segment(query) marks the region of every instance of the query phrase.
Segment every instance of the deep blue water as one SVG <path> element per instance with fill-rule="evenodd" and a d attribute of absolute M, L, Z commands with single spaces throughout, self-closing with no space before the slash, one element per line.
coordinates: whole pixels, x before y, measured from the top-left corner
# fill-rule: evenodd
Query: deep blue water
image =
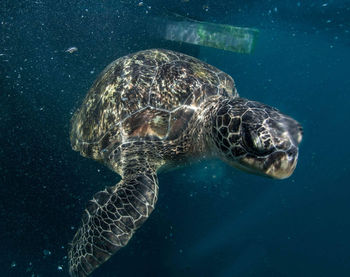
<path fill-rule="evenodd" d="M 108 63 L 125 54 L 148 48 L 161 47 L 180 51 L 197 57 L 214 65 L 233 76 L 241 96 L 269 104 L 296 118 L 304 126 L 304 138 L 300 148 L 300 159 L 295 173 L 287 180 L 277 181 L 247 174 L 234 169 L 217 160 L 198 163 L 192 166 L 159 175 L 160 193 L 157 208 L 127 246 L 95 272 L 93 276 L 282 276 L 350 276 L 350 200 L 350 144 L 350 1 L 242 1 L 143 1 L 102 1 L 49 1 L 45 0 L 23 1 L 2 0 L 0 7 L 0 276 L 68 276 L 66 256 L 67 245 L 79 224 L 85 204 L 97 190 L 116 184 L 118 176 L 100 164 L 82 157 L 71 149 L 69 141 L 69 120 L 98 74 Z M 167 16 L 173 12 L 199 20 L 256 28 L 261 30 L 254 54 L 246 55 L 215 49 L 164 41 L 152 35 L 152 17 Z M 72 46 L 79 47 L 77 52 L 69 54 L 63 51 Z"/>

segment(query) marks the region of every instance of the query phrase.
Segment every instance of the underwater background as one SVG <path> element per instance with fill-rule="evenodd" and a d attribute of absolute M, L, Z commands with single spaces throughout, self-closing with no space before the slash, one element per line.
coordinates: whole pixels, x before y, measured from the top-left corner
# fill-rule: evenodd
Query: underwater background
<path fill-rule="evenodd" d="M 146 48 L 167 48 L 192 55 L 217 67 L 233 77 L 241 96 L 274 106 L 298 120 L 304 129 L 298 165 L 293 175 L 285 180 L 274 180 L 248 174 L 232 168 L 218 160 L 200 162 L 159 176 L 160 192 L 156 209 L 127 245 L 95 272 L 92 276 L 224 276 L 350 276 L 350 157 L 350 1 L 343 0 L 325 1 L 243 1 L 148 0 L 143 1 L 117 0 L 54 1 L 42 0 L 20 1 L 2 0 L 0 4 L 0 269 L 0 276 L 67 276 L 67 247 L 79 225 L 83 209 L 94 193 L 119 181 L 119 176 L 97 162 L 82 157 L 71 149 L 69 139 L 70 118 L 101 70 L 118 57 Z M 178 15 L 197 20 L 259 29 L 259 36 L 252 54 L 242 54 L 208 47 L 168 41 L 155 34 L 154 17 L 165 19 Z M 77 52 L 65 52 L 69 47 L 77 47 Z"/>

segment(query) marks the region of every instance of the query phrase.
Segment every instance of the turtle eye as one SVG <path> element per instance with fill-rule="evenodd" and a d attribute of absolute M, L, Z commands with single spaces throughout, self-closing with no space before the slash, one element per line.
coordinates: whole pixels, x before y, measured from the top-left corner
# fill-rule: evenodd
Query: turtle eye
<path fill-rule="evenodd" d="M 249 130 L 249 128 L 244 128 L 243 135 L 243 143 L 245 147 L 249 152 L 254 153 L 260 155 L 264 155 L 268 154 L 272 152 L 272 147 L 271 149 L 270 145 L 265 146 L 264 143 L 257 132 L 253 130 Z"/>

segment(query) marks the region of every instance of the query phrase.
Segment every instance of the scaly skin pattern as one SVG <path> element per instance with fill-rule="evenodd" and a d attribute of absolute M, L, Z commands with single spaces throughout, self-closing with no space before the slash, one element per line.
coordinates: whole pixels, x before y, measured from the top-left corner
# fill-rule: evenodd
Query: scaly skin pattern
<path fill-rule="evenodd" d="M 97 79 L 87 95 L 81 107 L 73 116 L 70 136 L 72 148 L 85 156 L 103 163 L 122 177 L 119 183 L 95 194 L 86 207 L 81 224 L 74 237 L 68 253 L 70 276 L 87 276 L 108 259 L 118 250 L 127 244 L 135 232 L 154 210 L 158 195 L 158 185 L 157 172 L 165 168 L 173 167 L 203 158 L 218 157 L 235 167 L 253 173 L 280 179 L 290 176 L 295 168 L 298 156 L 298 146 L 302 138 L 302 127 L 292 118 L 267 105 L 239 97 L 231 77 L 217 69 L 192 57 L 167 50 L 154 49 L 139 52 L 120 58 L 108 66 Z"/>
<path fill-rule="evenodd" d="M 87 276 L 96 268 L 105 261 L 119 249 L 127 244 L 134 232 L 148 217 L 155 207 L 158 195 L 158 180 L 156 174 L 156 167 L 158 167 L 158 163 L 153 163 L 149 157 L 140 155 L 141 148 L 136 146 L 132 151 L 125 151 L 123 159 L 123 173 L 122 180 L 115 186 L 106 188 L 106 189 L 95 194 L 92 200 L 90 200 L 84 213 L 81 226 L 76 233 L 74 237 L 68 254 L 69 258 L 69 271 L 71 276 Z"/>

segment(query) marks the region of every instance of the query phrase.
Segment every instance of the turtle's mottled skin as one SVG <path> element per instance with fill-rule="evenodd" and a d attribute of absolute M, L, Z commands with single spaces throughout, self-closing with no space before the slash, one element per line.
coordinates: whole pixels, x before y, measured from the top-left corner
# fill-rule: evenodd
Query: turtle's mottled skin
<path fill-rule="evenodd" d="M 73 116 L 70 136 L 73 149 L 85 156 L 102 162 L 120 175 L 122 179 L 118 184 L 96 193 L 85 209 L 81 226 L 74 237 L 69 253 L 69 269 L 71 276 L 86 276 L 109 258 L 119 249 L 127 244 L 134 232 L 148 217 L 153 210 L 157 201 L 158 189 L 157 171 L 165 166 L 171 167 L 199 158 L 216 156 L 236 167 L 250 172 L 277 178 L 285 178 L 291 175 L 296 165 L 298 154 L 298 146 L 302 137 L 301 127 L 295 120 L 266 105 L 239 97 L 232 78 L 216 68 L 187 55 L 167 50 L 155 49 L 138 52 L 118 59 L 112 63 L 101 73 L 88 93 L 81 107 Z"/>

